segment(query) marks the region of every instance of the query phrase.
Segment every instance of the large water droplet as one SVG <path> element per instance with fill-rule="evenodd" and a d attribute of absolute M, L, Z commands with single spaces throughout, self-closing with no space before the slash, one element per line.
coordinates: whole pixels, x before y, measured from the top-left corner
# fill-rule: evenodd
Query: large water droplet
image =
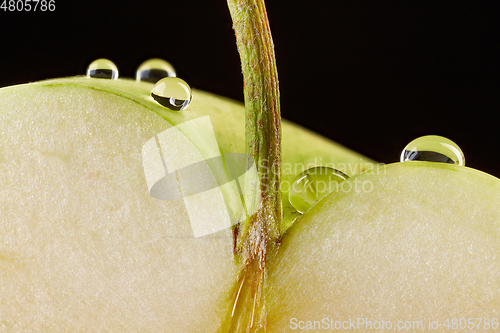
<path fill-rule="evenodd" d="M 93 78 L 112 79 L 117 79 L 119 75 L 117 66 L 111 61 L 107 59 L 102 58 L 94 61 L 88 66 L 87 71 L 87 77 Z"/>
<path fill-rule="evenodd" d="M 401 162 L 410 161 L 425 161 L 447 163 L 461 165 L 465 165 L 465 158 L 462 151 L 458 145 L 445 137 L 433 135 L 429 135 L 420 137 L 412 141 L 403 149 L 400 160 Z"/>
<path fill-rule="evenodd" d="M 298 212 L 303 213 L 335 188 L 337 184 L 349 178 L 347 175 L 335 169 L 329 167 L 319 166 L 317 167 L 310 168 L 295 177 L 290 187 L 289 194 L 289 200 L 291 204 Z"/>
<path fill-rule="evenodd" d="M 192 98 L 192 94 L 190 86 L 183 80 L 179 78 L 175 77 L 166 77 L 157 82 L 152 90 L 151 95 L 157 102 L 164 106 L 173 111 L 180 111 L 186 109 L 189 105 Z"/>
<path fill-rule="evenodd" d="M 176 72 L 172 65 L 163 59 L 154 58 L 146 61 L 141 64 L 138 68 L 136 74 L 136 81 L 144 81 L 153 83 L 157 82 L 163 78 L 168 77 L 176 77 Z"/>

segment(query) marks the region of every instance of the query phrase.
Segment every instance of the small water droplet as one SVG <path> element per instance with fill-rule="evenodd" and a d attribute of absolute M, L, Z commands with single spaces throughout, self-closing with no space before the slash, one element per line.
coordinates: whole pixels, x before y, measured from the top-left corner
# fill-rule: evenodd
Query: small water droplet
<path fill-rule="evenodd" d="M 425 161 L 445 163 L 460 165 L 465 165 L 465 158 L 463 152 L 457 144 L 445 137 L 433 135 L 429 135 L 420 137 L 410 142 L 403 150 L 400 159 L 401 162 L 410 161 Z"/>
<path fill-rule="evenodd" d="M 88 66 L 87 71 L 87 77 L 93 78 L 112 79 L 117 79 L 119 74 L 117 66 L 111 61 L 107 59 L 102 58 L 94 61 Z"/>
<path fill-rule="evenodd" d="M 296 176 L 292 182 L 289 192 L 289 200 L 291 204 L 298 212 L 303 213 L 313 205 L 334 189 L 337 184 L 349 178 L 347 175 L 335 169 L 329 167 L 319 166 L 310 168 Z"/>
<path fill-rule="evenodd" d="M 168 77 L 176 77 L 176 72 L 172 65 L 163 59 L 154 58 L 146 61 L 141 64 L 138 68 L 136 74 L 136 81 L 142 81 L 155 83 L 163 78 Z"/>
<path fill-rule="evenodd" d="M 179 78 L 175 77 L 166 77 L 157 82 L 152 90 L 151 95 L 158 103 L 164 106 L 173 111 L 180 111 L 186 109 L 189 105 L 192 98 L 192 94 L 190 86 L 183 80 Z"/>

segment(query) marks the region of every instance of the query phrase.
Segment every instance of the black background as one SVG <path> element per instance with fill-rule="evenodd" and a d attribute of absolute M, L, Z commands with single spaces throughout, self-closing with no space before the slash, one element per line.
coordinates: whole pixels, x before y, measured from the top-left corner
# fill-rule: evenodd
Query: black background
<path fill-rule="evenodd" d="M 398 161 L 401 149 L 410 141 L 420 135 L 433 134 L 446 136 L 460 145 L 466 155 L 467 165 L 500 176 L 500 142 L 498 134 L 500 102 L 499 85 L 499 8 L 495 1 L 317 1 L 269 1 L 267 7 L 275 44 L 281 91 L 282 116 L 381 162 L 388 163 Z M 178 74 L 194 87 L 242 101 L 243 84 L 237 51 L 229 13 L 225 0 L 188 1 L 180 0 L 113 2 L 55 0 L 55 12 L 0 12 L 0 86 L 65 76 L 81 75 L 92 60 L 103 57 L 113 60 L 120 69 L 120 76 L 133 77 L 136 67 L 150 57 L 161 57 L 172 63 Z"/>

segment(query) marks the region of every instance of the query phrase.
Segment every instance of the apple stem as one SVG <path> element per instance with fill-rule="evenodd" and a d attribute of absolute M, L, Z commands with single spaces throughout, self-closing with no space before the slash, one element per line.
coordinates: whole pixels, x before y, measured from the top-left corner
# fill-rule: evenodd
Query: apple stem
<path fill-rule="evenodd" d="M 265 252 L 265 245 L 269 239 L 278 239 L 282 216 L 282 209 L 280 185 L 281 167 L 281 130 L 278 80 L 272 39 L 265 7 L 263 0 L 228 0 L 242 65 L 242 70 L 244 78 L 244 89 L 246 116 L 246 153 L 253 156 L 257 167 L 261 186 L 261 204 L 259 212 L 255 214 L 245 222 L 242 229 L 238 234 L 238 249 L 242 250 L 247 244 L 248 258 L 259 256 L 259 252 Z"/>
<path fill-rule="evenodd" d="M 244 266 L 233 299 L 234 305 L 241 309 L 237 313 L 251 312 L 251 316 L 234 316 L 235 309 L 233 306 L 230 326 L 234 327 L 235 321 L 239 322 L 238 327 L 246 327 L 245 332 L 265 326 L 265 319 L 260 310 L 264 307 L 263 287 L 266 274 L 266 259 L 276 246 L 282 223 L 282 205 L 280 185 L 281 169 L 281 121 L 278 79 L 273 43 L 264 0 L 227 0 L 233 23 L 244 79 L 244 94 L 246 114 L 246 153 L 253 156 L 257 168 L 261 186 L 261 205 L 256 214 L 246 220 L 235 233 L 237 252 L 242 254 Z M 249 291 L 241 294 L 241 288 L 244 284 Z M 246 299 L 241 299 L 244 293 Z"/>

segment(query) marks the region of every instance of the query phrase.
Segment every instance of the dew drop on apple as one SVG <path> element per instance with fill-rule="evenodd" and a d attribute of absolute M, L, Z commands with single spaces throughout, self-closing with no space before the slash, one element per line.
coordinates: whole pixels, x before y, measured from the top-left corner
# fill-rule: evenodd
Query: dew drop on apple
<path fill-rule="evenodd" d="M 401 162 L 412 161 L 424 161 L 446 163 L 460 165 L 465 165 L 465 157 L 460 147 L 452 141 L 442 136 L 430 135 L 426 135 L 418 138 L 410 142 L 402 151 L 400 160 Z"/>
<path fill-rule="evenodd" d="M 329 193 L 340 183 L 349 178 L 349 177 L 340 171 L 329 167 L 321 166 L 316 166 L 308 169 L 296 176 L 290 185 L 289 194 L 289 200 L 291 204 L 298 212 L 303 213 Z"/>
<path fill-rule="evenodd" d="M 119 75 L 118 69 L 116 65 L 111 61 L 107 59 L 102 58 L 94 61 L 88 66 L 87 71 L 87 77 L 93 78 L 108 79 L 117 79 Z"/>
<path fill-rule="evenodd" d="M 192 96 L 192 92 L 190 86 L 183 80 L 179 78 L 175 77 L 166 77 L 157 82 L 152 90 L 151 95 L 158 103 L 173 111 L 181 111 L 187 108 L 191 102 Z"/>
<path fill-rule="evenodd" d="M 163 78 L 168 77 L 176 77 L 176 72 L 172 65 L 163 59 L 154 58 L 146 61 L 141 64 L 138 68 L 136 72 L 136 80 L 141 81 L 155 83 Z"/>

